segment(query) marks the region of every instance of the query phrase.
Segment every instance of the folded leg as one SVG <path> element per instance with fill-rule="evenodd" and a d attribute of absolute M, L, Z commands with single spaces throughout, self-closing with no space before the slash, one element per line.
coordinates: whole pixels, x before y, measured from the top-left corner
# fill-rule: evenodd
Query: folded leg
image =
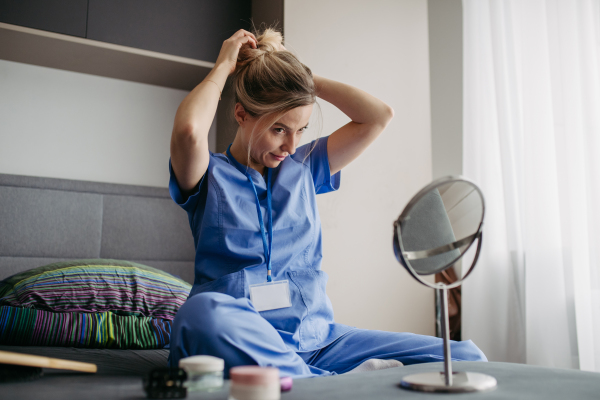
<path fill-rule="evenodd" d="M 194 295 L 185 302 L 179 310 L 172 324 L 169 362 L 169 366 L 178 366 L 179 359 L 194 355 L 212 355 L 225 360 L 225 375 L 228 376 L 228 372 L 231 367 L 242 365 L 274 366 L 279 368 L 282 376 L 306 377 L 331 374 L 327 371 L 308 365 L 295 352 L 287 347 L 275 328 L 258 313 L 246 298 L 237 299 L 222 293 L 207 292 Z"/>
<path fill-rule="evenodd" d="M 369 359 L 397 360 L 406 365 L 419 363 L 443 361 L 443 343 L 442 339 L 430 336 L 407 333 L 390 332 L 374 330 L 356 329 L 349 332 L 328 346 L 314 353 L 299 353 L 306 363 L 315 367 L 340 374 L 350 371 Z M 451 357 L 453 361 L 487 361 L 486 357 L 471 340 L 459 342 L 451 341 Z"/>

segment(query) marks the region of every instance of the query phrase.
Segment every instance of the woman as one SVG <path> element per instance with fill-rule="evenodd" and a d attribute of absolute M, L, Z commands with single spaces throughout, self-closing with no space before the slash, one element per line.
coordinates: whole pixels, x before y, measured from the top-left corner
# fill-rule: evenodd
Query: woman
<path fill-rule="evenodd" d="M 376 98 L 354 87 L 317 76 L 283 47 L 281 33 L 268 29 L 258 36 L 241 29 L 224 42 L 213 71 L 182 102 L 176 114 L 171 143 L 170 192 L 174 201 L 187 211 L 196 246 L 195 281 L 190 296 L 173 321 L 169 364 L 176 367 L 180 358 L 200 354 L 212 355 L 225 359 L 226 371 L 237 365 L 277 366 L 282 374 L 298 377 L 336 374 L 443 359 L 441 339 L 414 334 L 365 330 L 335 323 L 331 304 L 325 292 L 327 276 L 321 269 L 321 230 L 315 195 L 337 190 L 340 183 L 340 170 L 360 155 L 388 125 L 393 116 L 393 109 Z M 236 99 L 234 115 L 239 126 L 235 139 L 224 154 L 209 152 L 207 138 L 225 80 L 232 73 Z M 353 120 L 328 136 L 296 148 L 308 123 L 317 96 L 336 106 Z M 471 342 L 452 342 L 452 356 L 459 360 L 485 360 L 485 355 Z"/>

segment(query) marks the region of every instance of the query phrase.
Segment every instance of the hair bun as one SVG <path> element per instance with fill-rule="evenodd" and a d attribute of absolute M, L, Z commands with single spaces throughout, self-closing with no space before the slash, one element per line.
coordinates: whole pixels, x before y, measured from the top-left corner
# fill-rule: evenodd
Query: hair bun
<path fill-rule="evenodd" d="M 283 38 L 280 32 L 272 28 L 267 28 L 260 32 L 255 34 L 257 41 L 257 48 L 255 49 L 248 43 L 244 43 L 239 50 L 236 70 L 232 78 L 232 84 L 234 91 L 234 104 L 240 103 L 244 110 L 253 117 L 263 118 L 269 117 L 265 120 L 261 120 L 260 130 L 271 124 L 284 113 L 294 108 L 314 104 L 317 96 L 311 71 L 308 67 L 301 63 L 292 52 L 284 50 L 282 44 Z M 269 118 L 276 118 L 271 123 Z M 268 124 L 263 127 L 263 122 Z"/>
<path fill-rule="evenodd" d="M 260 57 L 273 52 L 278 51 L 283 41 L 283 36 L 280 32 L 272 28 L 267 28 L 260 33 L 256 32 L 255 35 L 257 39 L 257 48 L 255 49 L 251 46 L 249 42 L 243 45 L 240 49 L 238 55 L 236 70 L 244 68 L 247 64 Z"/>
<path fill-rule="evenodd" d="M 269 52 L 278 51 L 283 42 L 283 38 L 282 33 L 271 28 L 266 28 L 262 33 L 257 36 L 258 45 L 259 49 Z"/>

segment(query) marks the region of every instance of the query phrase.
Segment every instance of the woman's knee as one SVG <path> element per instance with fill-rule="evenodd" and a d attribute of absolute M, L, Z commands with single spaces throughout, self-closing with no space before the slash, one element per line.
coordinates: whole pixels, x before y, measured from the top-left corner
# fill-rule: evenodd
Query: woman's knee
<path fill-rule="evenodd" d="M 176 318 L 180 316 L 194 316 L 194 318 L 202 317 L 204 314 L 209 313 L 216 309 L 219 304 L 235 301 L 235 298 L 226 294 L 215 292 L 203 292 L 188 298 L 180 308 L 177 314 Z"/>
<path fill-rule="evenodd" d="M 227 313 L 224 312 L 228 305 L 237 301 L 234 297 L 225 294 L 213 292 L 203 292 L 195 295 L 189 298 L 180 308 L 173 322 L 172 334 L 182 333 L 181 330 L 185 330 L 186 336 L 192 336 L 198 338 L 209 339 L 215 337 L 216 333 L 221 333 L 229 326 Z"/>

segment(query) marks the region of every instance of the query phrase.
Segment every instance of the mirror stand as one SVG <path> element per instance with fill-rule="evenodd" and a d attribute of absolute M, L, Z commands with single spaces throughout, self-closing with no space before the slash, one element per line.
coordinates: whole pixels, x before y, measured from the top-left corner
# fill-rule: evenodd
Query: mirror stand
<path fill-rule="evenodd" d="M 408 375 L 400 382 L 400 387 L 412 390 L 431 392 L 475 392 L 493 389 L 498 385 L 496 379 L 484 374 L 472 372 L 452 372 L 448 306 L 448 290 L 459 286 L 475 267 L 481 250 L 482 238 L 482 230 L 485 213 L 485 202 L 481 190 L 473 183 L 462 177 L 449 176 L 434 181 L 417 193 L 409 202 L 393 225 L 393 247 L 396 258 L 412 277 L 422 284 L 436 290 L 440 301 L 441 325 L 444 359 L 444 371 Z M 476 251 L 469 267 L 462 265 L 459 280 L 446 284 L 442 282 L 434 284 L 422 277 L 441 272 L 454 267 L 472 246 L 477 242 Z"/>
<path fill-rule="evenodd" d="M 449 326 L 448 303 L 448 287 L 443 283 L 439 283 L 436 289 L 441 300 L 441 313 L 442 331 L 444 354 L 444 371 L 422 373 L 409 375 L 403 378 L 400 385 L 404 388 L 418 391 L 433 392 L 450 392 L 455 393 L 484 391 L 496 387 L 497 383 L 496 379 L 488 375 L 471 372 L 452 372 Z"/>

